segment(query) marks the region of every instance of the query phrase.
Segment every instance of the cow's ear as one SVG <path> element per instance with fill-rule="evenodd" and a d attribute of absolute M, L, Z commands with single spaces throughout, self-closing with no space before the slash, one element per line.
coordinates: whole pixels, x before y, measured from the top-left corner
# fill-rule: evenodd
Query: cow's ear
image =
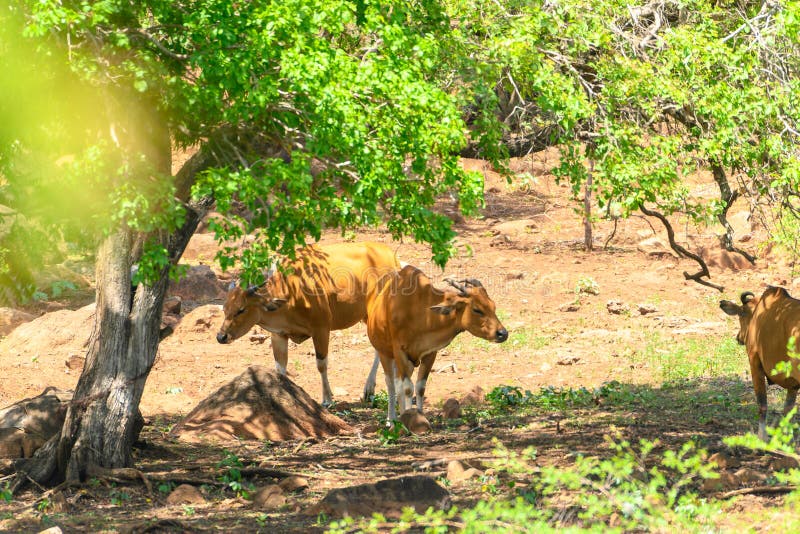
<path fill-rule="evenodd" d="M 744 308 L 730 301 L 722 300 L 720 303 L 720 308 L 727 314 L 733 316 L 741 316 L 745 315 Z"/>
<path fill-rule="evenodd" d="M 263 307 L 266 311 L 272 312 L 277 310 L 286 304 L 286 299 L 278 298 L 274 298 L 264 304 Z"/>
<path fill-rule="evenodd" d="M 453 307 L 448 305 L 444 305 L 440 304 L 441 305 L 435 305 L 430 307 L 430 310 L 435 311 L 433 312 L 446 316 L 453 312 Z"/>

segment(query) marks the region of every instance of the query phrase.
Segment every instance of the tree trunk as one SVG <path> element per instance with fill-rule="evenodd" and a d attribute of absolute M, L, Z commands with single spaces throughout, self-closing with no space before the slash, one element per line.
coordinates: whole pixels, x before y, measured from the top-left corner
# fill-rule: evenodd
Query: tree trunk
<path fill-rule="evenodd" d="M 585 187 L 584 198 L 584 241 L 586 251 L 593 251 L 593 233 L 591 217 L 591 196 L 593 184 L 593 176 L 594 160 L 590 159 Z"/>

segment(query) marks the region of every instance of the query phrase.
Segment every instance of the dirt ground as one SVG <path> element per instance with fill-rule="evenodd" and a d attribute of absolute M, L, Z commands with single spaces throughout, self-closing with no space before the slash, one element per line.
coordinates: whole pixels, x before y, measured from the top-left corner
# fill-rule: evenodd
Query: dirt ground
<path fill-rule="evenodd" d="M 67 531 L 138 528 L 148 518 L 162 519 L 164 529 L 247 531 L 315 531 L 324 527 L 300 512 L 331 488 L 413 472 L 412 463 L 427 459 L 456 458 L 471 460 L 490 457 L 493 436 L 512 447 L 537 446 L 541 461 L 566 462 L 574 451 L 594 452 L 603 446 L 602 435 L 620 429 L 630 437 L 659 437 L 672 444 L 702 434 L 710 445 L 739 430 L 731 421 L 699 422 L 688 412 L 664 421 L 648 421 L 648 413 L 633 414 L 634 425 L 618 427 L 601 418 L 587 428 L 564 428 L 551 416 L 528 420 L 517 428 L 484 422 L 479 432 L 449 425 L 436 415 L 444 399 L 460 398 L 477 386 L 487 392 L 497 385 L 510 385 L 533 391 L 545 386 L 594 388 L 610 380 L 656 388 L 661 380 L 650 362 L 631 356 L 656 340 L 668 345 L 688 338 L 721 338 L 735 335 L 736 323 L 718 309 L 719 298 L 737 299 L 742 290 L 760 291 L 768 284 L 783 285 L 798 293 L 791 264 L 770 254 L 753 268 L 724 264 L 729 260 L 715 252 L 717 227 L 698 228 L 684 220 L 674 219 L 678 240 L 694 249 L 702 245 L 710 251 L 712 281 L 725 287 L 723 293 L 684 279 L 684 271 L 696 272 L 696 263 L 675 257 L 663 246 L 667 236 L 657 222 L 635 217 L 617 222 L 601 219 L 594 224 L 594 252 L 583 251 L 583 226 L 568 188 L 557 184 L 547 169 L 556 162 L 552 152 L 513 162 L 512 168 L 523 178 L 511 185 L 476 160 L 465 163 L 486 175 L 486 206 L 480 216 L 457 222 L 459 252 L 443 272 L 431 263 L 429 247 L 411 242 L 396 243 L 381 229 L 362 231 L 347 239 L 391 242 L 401 260 L 418 266 L 437 281 L 448 275 L 480 279 L 497 305 L 498 314 L 511 336 L 503 345 L 478 342 L 465 333 L 440 353 L 428 384 L 426 402 L 435 431 L 386 448 L 380 444 L 373 430 L 382 410 L 360 404 L 361 392 L 373 357 L 363 324 L 332 334 L 329 375 L 339 413 L 359 430 L 356 434 L 321 442 L 275 444 L 243 443 L 228 447 L 253 465 L 303 474 L 310 479 L 310 491 L 290 499 L 282 510 L 258 515 L 241 498 L 223 497 L 195 507 L 190 515 L 185 508 L 166 505 L 163 496 L 147 497 L 141 487 L 126 490 L 131 498 L 120 506 L 99 489 L 87 488 L 83 497 L 69 501 L 68 513 L 40 513 L 34 504 L 35 490 L 0 508 L 15 517 L 0 520 L 0 529 L 36 531 L 49 525 L 43 516 Z M 154 472 L 215 470 L 222 451 L 171 442 L 165 434 L 170 425 L 250 364 L 273 365 L 269 339 L 259 329 L 229 345 L 219 345 L 214 338 L 222 316 L 209 307 L 186 313 L 173 334 L 162 342 L 140 406 L 146 422 L 143 448 L 136 453 L 142 469 Z M 79 374 L 64 363 L 72 355 L 81 355 L 80 339 L 60 346 L 8 344 L 13 335 L 0 344 L 0 407 L 41 392 L 46 386 L 74 387 Z M 311 342 L 290 346 L 289 377 L 318 400 L 322 394 Z M 747 219 L 746 207 L 736 205 L 730 214 L 742 247 L 763 257 L 764 232 Z M 190 264 L 212 264 L 214 245 L 208 235 L 197 235 L 183 260 Z M 452 489 L 456 504 L 467 504 L 481 497 L 479 486 Z M 750 497 L 749 506 L 771 506 L 778 497 Z M 746 358 L 743 352 L 738 378 L 748 385 Z M 326 232 L 322 244 L 343 241 L 339 232 Z M 744 388 L 740 402 L 752 405 L 752 391 Z M 628 310 L 617 314 L 609 312 L 610 300 Z M 381 372 L 377 389 L 385 389 Z M 199 304 L 221 305 L 220 299 Z"/>

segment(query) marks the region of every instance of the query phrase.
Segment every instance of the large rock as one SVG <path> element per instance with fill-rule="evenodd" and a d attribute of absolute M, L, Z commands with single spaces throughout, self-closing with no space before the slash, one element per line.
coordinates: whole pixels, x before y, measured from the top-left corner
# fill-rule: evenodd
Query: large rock
<path fill-rule="evenodd" d="M 68 404 L 72 397 L 72 392 L 48 386 L 39 396 L 21 400 L 4 409 L 0 410 L 0 458 L 28 458 L 51 437 L 59 431 L 63 425 Z"/>
<path fill-rule="evenodd" d="M 0 307 L 0 336 L 6 336 L 21 324 L 34 320 L 36 317 L 28 313 L 13 309 L 13 308 Z"/>
<path fill-rule="evenodd" d="M 251 366 L 243 373 L 203 401 L 172 429 L 171 435 L 185 441 L 197 443 L 208 442 L 226 442 L 239 439 L 245 439 L 279 441 L 301 439 L 307 437 L 320 438 L 351 431 L 351 427 L 343 420 L 331 414 L 288 378 L 262 366 Z"/>
<path fill-rule="evenodd" d="M 7 355 L 17 355 L 25 357 L 37 357 L 43 354 L 57 355 L 61 359 L 68 358 L 71 354 L 83 352 L 90 336 L 95 322 L 95 304 L 93 303 L 77 310 L 61 310 L 45 314 L 33 320 L 17 326 L 0 344 L 0 354 Z"/>
<path fill-rule="evenodd" d="M 171 281 L 168 291 L 169 296 L 178 296 L 184 301 L 191 301 L 199 303 L 206 303 L 217 300 L 224 300 L 226 293 L 215 274 L 208 265 L 197 265 L 189 267 L 188 271 L 177 282 Z"/>
<path fill-rule="evenodd" d="M 312 516 L 322 513 L 335 517 L 352 516 L 369 516 L 375 513 L 380 513 L 388 517 L 399 517 L 404 507 L 412 507 L 419 513 L 423 513 L 430 507 L 442 510 L 450 509 L 451 501 L 449 492 L 430 477 L 419 475 L 385 480 L 375 483 L 335 489 L 329 492 L 318 504 L 311 507 L 305 513 Z"/>

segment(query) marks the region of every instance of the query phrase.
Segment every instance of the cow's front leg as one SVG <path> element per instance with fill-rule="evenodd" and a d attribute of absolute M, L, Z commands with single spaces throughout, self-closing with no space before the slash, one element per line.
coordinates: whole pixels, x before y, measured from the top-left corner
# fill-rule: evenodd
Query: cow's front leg
<path fill-rule="evenodd" d="M 759 412 L 758 437 L 763 441 L 767 441 L 766 422 L 768 408 L 767 401 L 766 377 L 760 359 L 757 355 L 752 355 L 750 359 L 751 375 Z"/>
<path fill-rule="evenodd" d="M 395 349 L 395 362 L 400 391 L 398 393 L 400 401 L 400 414 L 411 408 L 411 400 L 414 390 L 411 378 L 414 368 L 413 364 L 404 351 Z"/>
<path fill-rule="evenodd" d="M 434 352 L 422 358 L 417 374 L 416 389 L 416 403 L 418 412 L 423 413 L 424 394 L 425 394 L 427 380 L 436 358 L 436 352 Z"/>
<path fill-rule="evenodd" d="M 271 333 L 271 342 L 276 369 L 278 373 L 285 376 L 287 374 L 288 356 L 288 337 L 275 333 Z"/>
<path fill-rule="evenodd" d="M 388 355 L 383 354 L 379 354 L 379 360 L 384 370 L 388 399 L 387 424 L 391 424 L 397 417 L 396 404 L 397 406 L 397 395 L 395 385 L 395 367 L 393 358 Z"/>
<path fill-rule="evenodd" d="M 322 402 L 323 406 L 328 406 L 332 404 L 332 391 L 327 377 L 328 359 L 329 335 L 329 331 L 326 330 L 312 336 L 315 351 L 317 368 L 320 374 L 322 385 Z"/>

